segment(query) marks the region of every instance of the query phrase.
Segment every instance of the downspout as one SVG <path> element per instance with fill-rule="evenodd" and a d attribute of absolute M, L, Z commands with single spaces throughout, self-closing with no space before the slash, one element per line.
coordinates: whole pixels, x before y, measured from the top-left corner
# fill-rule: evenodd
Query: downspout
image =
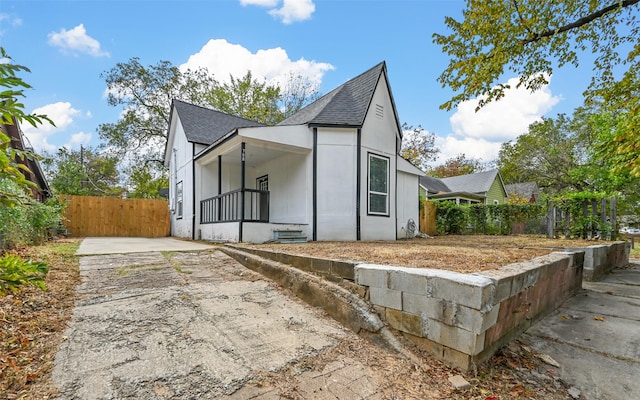
<path fill-rule="evenodd" d="M 356 152 L 357 150 L 356 161 L 357 165 L 356 172 L 357 176 L 356 177 L 356 240 L 359 241 L 361 240 L 361 128 L 357 128 L 357 143 Z"/>
<path fill-rule="evenodd" d="M 395 191 L 394 195 L 395 217 L 395 226 L 394 228 L 396 232 L 396 240 L 398 240 L 398 224 L 397 226 L 398 220 L 398 171 L 397 164 L 398 162 L 397 155 L 396 153 L 395 163 L 394 161 L 395 169 Z"/>
<path fill-rule="evenodd" d="M 195 166 L 195 162 L 194 158 L 195 154 L 195 143 L 192 143 L 192 157 L 191 155 L 192 172 L 191 177 L 192 175 L 192 240 L 196 240 L 196 234 L 195 230 L 196 226 L 196 194 L 195 173 L 196 169 Z"/>
<path fill-rule="evenodd" d="M 313 129 L 313 147 L 312 176 L 313 174 L 312 181 L 312 223 L 313 227 L 312 234 L 312 240 L 317 242 L 317 167 L 318 159 L 317 154 L 318 134 L 317 129 L 315 126 Z"/>
<path fill-rule="evenodd" d="M 239 242 L 243 242 L 243 229 L 245 201 L 245 173 L 246 167 L 245 163 L 246 147 L 246 143 L 242 141 L 241 146 L 241 185 L 240 198 L 241 202 L 240 207 L 239 237 Z"/>

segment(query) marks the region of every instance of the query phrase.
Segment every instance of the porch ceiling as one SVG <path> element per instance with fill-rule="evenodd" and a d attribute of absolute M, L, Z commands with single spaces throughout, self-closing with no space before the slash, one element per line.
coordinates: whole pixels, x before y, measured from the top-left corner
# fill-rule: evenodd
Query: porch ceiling
<path fill-rule="evenodd" d="M 309 150 L 277 143 L 254 140 L 245 140 L 245 162 L 248 167 L 252 167 L 257 166 L 271 160 L 290 153 L 303 154 L 309 152 Z M 201 164 L 205 165 L 216 162 L 219 155 L 222 155 L 222 163 L 228 165 L 239 165 L 241 162 L 241 140 L 235 141 L 211 152 L 197 161 Z"/>

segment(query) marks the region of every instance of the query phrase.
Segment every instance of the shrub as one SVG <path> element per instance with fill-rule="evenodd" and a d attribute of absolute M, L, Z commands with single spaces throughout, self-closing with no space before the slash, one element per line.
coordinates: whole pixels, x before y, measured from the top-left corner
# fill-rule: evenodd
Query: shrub
<path fill-rule="evenodd" d="M 16 255 L 10 254 L 5 254 L 0 257 L 0 295 L 5 295 L 9 292 L 15 293 L 19 291 L 26 285 L 31 285 L 46 290 L 46 286 L 44 281 L 45 277 L 48 272 L 48 268 L 46 263 L 33 261 L 29 260 L 25 260 Z"/>

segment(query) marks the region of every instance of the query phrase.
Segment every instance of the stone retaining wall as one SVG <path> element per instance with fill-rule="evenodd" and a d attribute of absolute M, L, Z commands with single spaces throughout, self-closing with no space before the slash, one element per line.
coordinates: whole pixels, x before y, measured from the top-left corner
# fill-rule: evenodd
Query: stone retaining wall
<path fill-rule="evenodd" d="M 501 346 L 509 342 L 530 327 L 532 323 L 554 310 L 580 289 L 583 277 L 583 266 L 588 265 L 598 273 L 628 263 L 628 248 L 625 242 L 617 242 L 609 245 L 594 246 L 553 253 L 527 261 L 508 265 L 498 269 L 469 274 L 463 274 L 444 270 L 411 268 L 318 259 L 238 246 L 238 249 L 320 275 L 329 280 L 341 282 L 373 304 L 381 318 L 390 326 L 398 330 L 425 351 L 453 366 L 466 369 L 490 357 Z"/>

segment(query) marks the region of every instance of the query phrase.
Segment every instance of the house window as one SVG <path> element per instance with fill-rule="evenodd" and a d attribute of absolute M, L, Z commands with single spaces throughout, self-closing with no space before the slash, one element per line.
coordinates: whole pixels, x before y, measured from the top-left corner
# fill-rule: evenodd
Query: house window
<path fill-rule="evenodd" d="M 368 161 L 368 175 L 369 179 L 368 198 L 368 213 L 374 215 L 380 215 L 389 216 L 389 159 L 387 158 L 372 154 L 369 154 Z"/>
<path fill-rule="evenodd" d="M 258 177 L 256 180 L 256 189 L 259 190 L 263 191 L 267 191 L 269 190 L 268 179 L 268 175 L 263 175 L 265 176 Z"/>
<path fill-rule="evenodd" d="M 495 199 L 494 198 L 493 203 L 494 205 L 498 205 L 499 203 L 499 201 Z"/>
<path fill-rule="evenodd" d="M 176 184 L 176 196 L 175 200 L 176 206 L 176 214 L 177 218 L 182 218 L 183 216 L 183 182 L 181 181 Z"/>

